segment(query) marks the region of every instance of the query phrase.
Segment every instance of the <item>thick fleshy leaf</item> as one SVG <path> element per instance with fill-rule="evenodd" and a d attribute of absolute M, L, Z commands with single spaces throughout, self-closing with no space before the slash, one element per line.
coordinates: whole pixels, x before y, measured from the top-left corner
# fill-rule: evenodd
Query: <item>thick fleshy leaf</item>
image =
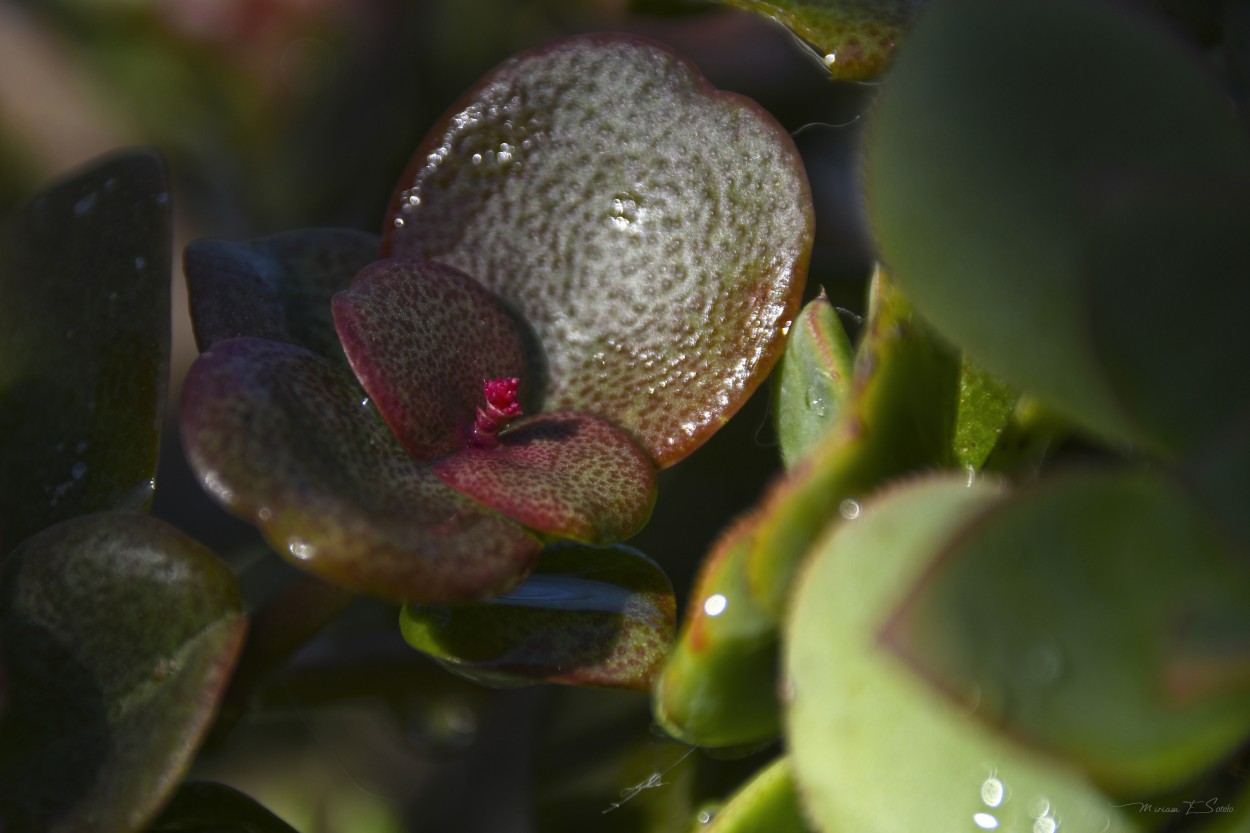
<path fill-rule="evenodd" d="M 746 556 L 755 539 L 758 516 L 751 516 L 728 529 L 706 557 L 687 606 L 681 632 L 653 691 L 653 711 L 657 723 L 670 735 L 701 746 L 726 747 L 775 739 L 781 727 L 777 696 L 778 620 L 755 600 L 746 577 Z"/>
<path fill-rule="evenodd" d="M 181 786 L 157 819 L 146 829 L 145 833 L 297 833 L 294 829 L 253 799 L 224 784 L 208 782 L 191 782 Z"/>
<path fill-rule="evenodd" d="M 799 795 L 808 815 L 822 831 L 967 833 L 971 830 L 1138 832 L 1156 827 L 1157 819 L 1138 813 L 1136 806 L 1118 807 L 1073 769 L 1025 747 L 976 719 L 975 689 L 963 703 L 948 699 L 880 642 L 880 628 L 929 566 L 939 549 L 968 522 L 1001 501 L 1000 492 L 984 480 L 968 488 L 964 475 L 909 483 L 864 502 L 862 514 L 819 545 L 798 581 L 785 641 L 786 735 Z M 1048 618 L 1055 621 L 1073 610 L 1050 596 Z"/>
<path fill-rule="evenodd" d="M 818 50 L 833 77 L 838 79 L 851 80 L 869 78 L 882 72 L 896 45 L 904 36 L 913 18 L 929 0 L 721 0 L 727 4 L 758 13 L 777 20 Z"/>
<path fill-rule="evenodd" d="M 510 685 L 540 682 L 646 690 L 671 644 L 676 624 L 676 608 L 671 583 L 660 567 L 639 552 L 622 546 L 600 549 L 574 544 L 554 544 L 545 549 L 529 578 L 511 592 L 480 605 L 452 608 L 407 604 L 400 617 L 405 640 L 458 674 L 489 684 Z"/>
<path fill-rule="evenodd" d="M 535 330 L 548 360 L 544 408 L 590 413 L 629 430 L 662 468 L 686 456 L 733 414 L 765 377 L 782 350 L 781 334 L 797 310 L 814 228 L 810 196 L 800 160 L 787 133 L 753 102 L 713 90 L 688 62 L 649 42 L 618 34 L 576 37 L 513 58 L 489 74 L 454 107 L 420 145 L 393 198 L 382 249 L 390 256 L 433 258 L 462 269 L 510 302 Z"/>
<path fill-rule="evenodd" d="M 984 370 L 972 360 L 965 357 L 960 368 L 959 397 L 952 448 L 955 463 L 968 470 L 980 470 L 1010 422 L 1020 393 Z"/>
<path fill-rule="evenodd" d="M 906 600 L 884 633 L 888 646 L 946 691 L 978 690 L 977 718 L 1003 733 L 1051 751 L 1084 768 L 1096 782 L 1125 801 L 1185 785 L 1212 768 L 1243 743 L 1250 730 L 1250 568 L 1227 550 L 1205 516 L 1171 484 L 1149 473 L 1089 473 L 1055 479 L 1000 506 L 958 537 Z"/>
<path fill-rule="evenodd" d="M 710 833 L 810 833 L 811 829 L 801 815 L 789 758 L 784 756 L 764 768 L 728 800 L 713 816 L 710 824 L 703 828 Z"/>
<path fill-rule="evenodd" d="M 1250 136 L 1203 62 L 1173 41 L 1164 28 L 1127 4 L 1070 0 L 1039 3 L 1003 3 L 996 0 L 953 0 L 935 5 L 910 34 L 876 106 L 867 139 L 866 170 L 870 216 L 882 254 L 923 315 L 989 370 L 1101 435 L 1158 449 L 1160 442 L 1142 430 L 1106 380 L 1089 332 L 1089 245 L 1099 231 L 1098 205 L 1089 199 L 1089 189 L 1113 174 L 1243 181 L 1250 176 Z M 1220 277 L 1192 272 L 1195 304 L 1221 304 Z"/>
<path fill-rule="evenodd" d="M 850 341 L 831 302 L 823 293 L 808 303 L 790 328 L 784 353 L 774 376 L 774 410 L 781 455 L 786 466 L 791 467 L 830 431 L 850 399 L 854 354 Z"/>
<path fill-rule="evenodd" d="M 646 525 L 656 498 L 656 472 L 649 456 L 622 431 L 601 420 L 575 413 L 550 413 L 519 419 L 499 436 L 499 444 L 493 448 L 468 447 L 433 464 L 436 476 L 452 487 L 518 522 L 541 533 L 603 545 L 630 537 Z"/>
<path fill-rule="evenodd" d="M 225 564 L 205 548 L 170 527 L 143 514 L 96 514 L 67 521 L 32 537 L 5 559 L 0 585 L 0 625 L 4 633 L 5 701 L 0 727 L 0 826 L 10 833 L 80 831 L 127 833 L 141 828 L 179 782 L 208 725 L 246 628 L 236 580 Z"/>
<path fill-rule="evenodd" d="M 200 355 L 184 386 L 181 421 L 188 458 L 208 490 L 231 511 L 258 524 L 274 547 L 304 568 L 351 589 L 396 600 L 471 601 L 511 589 L 526 575 L 540 548 L 538 541 L 513 523 L 450 489 L 406 452 L 346 370 L 297 346 L 255 339 L 231 339 Z"/>
<path fill-rule="evenodd" d="M 428 261 L 390 260 L 377 262 L 361 272 L 349 290 L 334 296 L 334 319 L 344 350 L 359 380 L 407 451 L 421 461 L 445 454 L 468 444 L 478 407 L 484 405 L 483 380 L 512 377 L 522 380 L 521 401 L 534 401 L 527 393 L 532 384 L 522 327 L 486 288 L 452 267 Z"/>
<path fill-rule="evenodd" d="M 252 337 L 296 344 L 328 358 L 341 359 L 342 353 L 332 320 L 330 302 L 334 294 L 349 287 L 357 271 L 378 258 L 380 244 L 377 236 L 354 230 L 325 228 L 296 230 L 253 241 L 200 240 L 188 245 L 183 256 L 196 341 L 202 351 L 227 338 Z"/>
<path fill-rule="evenodd" d="M 56 185 L 15 211 L 0 229 L 0 546 L 10 549 L 31 534 L 64 519 L 104 509 L 142 509 L 151 501 L 160 426 L 166 395 L 169 342 L 170 229 L 168 187 L 162 162 L 155 153 L 139 151 L 108 158 Z"/>

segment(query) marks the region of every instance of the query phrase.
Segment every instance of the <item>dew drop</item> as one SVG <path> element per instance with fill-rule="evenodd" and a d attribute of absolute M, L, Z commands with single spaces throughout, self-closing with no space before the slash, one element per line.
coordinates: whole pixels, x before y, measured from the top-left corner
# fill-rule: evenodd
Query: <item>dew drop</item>
<path fill-rule="evenodd" d="M 1004 797 L 1004 786 L 1002 781 L 995 777 L 990 777 L 985 780 L 981 787 L 981 797 L 982 801 L 987 807 L 996 808 L 1001 805 Z"/>
<path fill-rule="evenodd" d="M 849 520 L 854 520 L 860 517 L 862 511 L 862 507 L 856 499 L 848 498 L 842 501 L 839 505 L 839 512 L 844 519 Z"/>
<path fill-rule="evenodd" d="M 397 228 L 402 228 L 405 223 L 403 218 L 398 218 L 398 217 L 394 219 L 394 226 Z"/>
<path fill-rule="evenodd" d="M 818 385 L 814 384 L 808 386 L 805 396 L 806 407 L 818 417 L 823 417 L 827 415 L 828 411 L 828 399 L 823 395 Z"/>
<path fill-rule="evenodd" d="M 722 594 L 713 594 L 706 599 L 703 605 L 703 609 L 705 614 L 710 617 L 716 617 L 722 614 L 725 610 L 727 606 L 727 598 Z"/>
<path fill-rule="evenodd" d="M 973 822 L 980 828 L 986 830 L 996 830 L 999 826 L 999 820 L 994 815 L 987 813 L 976 813 L 973 817 Z"/>

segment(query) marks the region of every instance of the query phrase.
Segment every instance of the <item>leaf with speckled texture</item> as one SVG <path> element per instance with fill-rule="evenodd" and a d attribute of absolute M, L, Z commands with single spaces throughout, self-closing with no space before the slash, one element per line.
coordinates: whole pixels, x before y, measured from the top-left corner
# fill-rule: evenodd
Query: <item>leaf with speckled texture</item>
<path fill-rule="evenodd" d="M 687 455 L 719 428 L 765 378 L 783 348 L 781 334 L 798 309 L 813 233 L 813 217 L 807 180 L 790 136 L 767 114 L 747 99 L 715 91 L 687 61 L 650 42 L 621 34 L 575 37 L 510 59 L 488 75 L 457 103 L 421 144 L 394 194 L 384 234 L 384 254 L 430 258 L 459 267 L 507 300 L 534 329 L 546 355 L 548 374 L 542 396 L 546 410 L 590 413 L 627 429 L 663 468 Z"/>
<path fill-rule="evenodd" d="M 552 545 L 545 549 L 529 578 L 516 589 L 483 605 L 455 608 L 407 605 L 401 614 L 401 627 L 406 640 L 453 671 L 480 682 L 501 686 L 540 682 L 647 690 L 672 641 L 677 614 L 671 583 L 660 567 L 637 551 L 622 546 L 600 549 L 568 543 Z"/>
<path fill-rule="evenodd" d="M 764 15 L 781 23 L 818 50 L 831 75 L 840 80 L 859 80 L 874 77 L 882 72 L 899 41 L 903 39 L 914 18 L 929 0 L 722 0 L 724 3 Z"/>
<path fill-rule="evenodd" d="M 513 523 L 447 487 L 400 445 L 347 370 L 300 347 L 256 339 L 232 339 L 220 343 L 199 357 L 185 383 L 181 415 L 182 432 L 189 460 L 207 489 L 231 511 L 258 524 L 272 545 L 307 570 L 354 590 L 393 599 L 450 602 L 474 601 L 513 588 L 529 571 L 541 546 L 535 538 Z"/>
<path fill-rule="evenodd" d="M 246 629 L 236 580 L 226 565 L 201 545 L 159 521 L 140 514 L 110 513 L 80 517 L 50 528 L 27 540 L 6 558 L 0 578 L 0 628 L 4 632 L 5 702 L 0 728 L 0 826 L 10 833 L 128 833 L 141 828 L 179 782 L 209 724 Z"/>
<path fill-rule="evenodd" d="M 493 448 L 469 447 L 434 464 L 434 472 L 454 489 L 476 499 L 520 523 L 542 533 L 599 545 L 622 540 L 640 531 L 648 519 L 656 497 L 656 472 L 649 456 L 622 431 L 601 420 L 574 413 L 547 413 L 518 420 L 499 436 L 499 445 Z"/>
<path fill-rule="evenodd" d="M 332 311 L 343 347 L 358 379 L 405 448 L 419 460 L 427 460 L 462 447 L 468 442 L 478 406 L 484 405 L 483 380 L 512 376 L 521 379 L 521 400 L 528 405 L 531 382 L 522 327 L 480 283 L 450 267 L 429 261 L 387 260 L 372 264 L 358 275 L 350 290 L 335 295 Z"/>
<path fill-rule="evenodd" d="M 155 153 L 139 151 L 110 157 L 53 186 L 11 214 L 0 229 L 0 546 L 11 549 L 27 536 L 66 518 L 104 509 L 142 509 L 150 502 L 167 380 L 169 343 L 170 234 L 168 186 L 162 161 Z"/>
<path fill-rule="evenodd" d="M 965 469 L 980 469 L 987 459 L 1011 420 L 1014 409 L 1019 399 L 1019 392 L 987 372 L 966 356 L 961 363 L 959 382 L 959 397 L 952 444 L 953 461 Z"/>
<path fill-rule="evenodd" d="M 184 258 L 192 319 L 198 347 L 203 351 L 220 341 L 235 337 L 255 337 L 295 344 L 329 358 L 341 360 L 342 354 L 331 317 L 330 301 L 334 293 L 349 287 L 356 272 L 377 258 L 380 245 L 377 236 L 354 230 L 326 228 L 291 231 L 253 241 L 197 240 L 186 247 Z"/>

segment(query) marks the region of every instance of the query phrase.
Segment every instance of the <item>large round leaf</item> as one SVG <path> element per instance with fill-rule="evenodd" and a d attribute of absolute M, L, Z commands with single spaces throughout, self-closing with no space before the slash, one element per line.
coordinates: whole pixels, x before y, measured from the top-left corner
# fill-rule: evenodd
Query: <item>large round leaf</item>
<path fill-rule="evenodd" d="M 690 64 L 658 46 L 624 35 L 576 37 L 511 59 L 486 77 L 449 112 L 420 145 L 393 199 L 383 242 L 384 254 L 434 259 L 459 267 L 513 304 L 536 331 L 548 362 L 545 408 L 598 415 L 630 431 L 663 467 L 687 455 L 732 415 L 767 374 L 782 348 L 780 335 L 797 310 L 811 243 L 813 219 L 808 188 L 793 142 L 773 119 L 748 100 L 714 91 Z"/>
<path fill-rule="evenodd" d="M 95 510 L 144 508 L 151 499 L 168 366 L 170 254 L 168 188 L 162 161 L 154 152 L 138 151 L 111 157 L 56 185 L 16 210 L 0 229 L 0 546 L 11 548 L 27 536 L 58 521 Z"/>
<path fill-rule="evenodd" d="M 208 725 L 242 639 L 244 627 L 237 582 L 224 563 L 199 544 L 158 521 L 138 514 L 99 514 L 66 521 L 31 538 L 6 558 L 0 581 L 0 624 L 4 637 L 5 703 L 0 725 L 0 826 L 9 833 L 128 833 L 140 829 L 178 783 Z"/>

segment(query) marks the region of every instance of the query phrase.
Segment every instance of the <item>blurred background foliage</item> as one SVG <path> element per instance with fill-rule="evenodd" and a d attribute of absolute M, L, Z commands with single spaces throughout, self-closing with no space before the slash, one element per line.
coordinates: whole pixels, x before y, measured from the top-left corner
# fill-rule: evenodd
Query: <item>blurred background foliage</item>
<path fill-rule="evenodd" d="M 377 231 L 392 184 L 427 128 L 486 70 L 516 52 L 577 31 L 630 31 L 667 43 L 697 63 L 716 86 L 756 98 L 795 136 L 812 181 L 818 224 L 808 295 L 824 287 L 836 305 L 860 311 L 871 258 L 859 218 L 855 146 L 873 86 L 830 82 L 819 57 L 778 26 L 744 12 L 691 0 L 0 0 L 0 213 L 51 178 L 116 147 L 148 143 L 167 158 L 173 183 L 175 253 L 171 406 L 195 353 L 178 259 L 185 243 L 201 237 L 249 238 L 298 227 L 333 225 Z M 729 764 L 663 741 L 651 732 L 647 696 L 537 689 L 493 693 L 451 677 L 402 644 L 393 608 L 364 599 L 258 693 L 258 707 L 227 736 L 211 743 L 191 777 L 232 784 L 272 809 L 303 833 L 432 830 L 686 830 L 770 753 Z M 780 465 L 764 390 L 693 458 L 661 475 L 659 504 L 647 530 L 631 543 L 664 565 L 684 601 L 697 563 L 721 527 L 751 504 Z M 206 498 L 185 465 L 173 422 L 166 429 L 154 512 L 226 556 L 241 575 L 248 604 L 259 605 L 292 581 L 292 571 L 261 544 L 252 528 L 227 516 Z"/>

